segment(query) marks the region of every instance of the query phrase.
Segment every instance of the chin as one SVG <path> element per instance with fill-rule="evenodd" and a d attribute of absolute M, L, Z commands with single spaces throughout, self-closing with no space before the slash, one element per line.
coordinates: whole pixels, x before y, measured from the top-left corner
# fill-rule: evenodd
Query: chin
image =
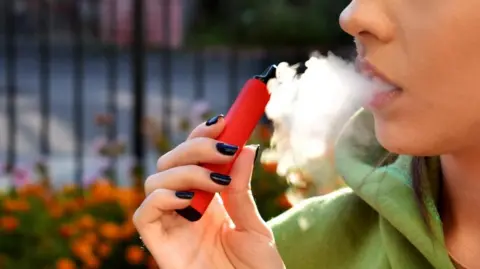
<path fill-rule="evenodd" d="M 391 123 L 379 122 L 375 119 L 375 135 L 380 145 L 390 152 L 401 155 L 424 156 L 431 156 L 438 155 L 438 152 L 432 149 L 437 148 L 430 142 L 434 142 L 432 140 L 425 136 L 426 132 L 424 132 L 420 129 L 413 126 L 402 126 Z"/>

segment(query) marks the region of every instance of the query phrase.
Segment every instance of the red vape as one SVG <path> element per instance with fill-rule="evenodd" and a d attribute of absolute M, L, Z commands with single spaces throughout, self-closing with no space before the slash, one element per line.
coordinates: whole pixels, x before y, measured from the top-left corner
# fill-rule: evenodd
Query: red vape
<path fill-rule="evenodd" d="M 267 84 L 268 80 L 275 77 L 276 70 L 276 66 L 272 65 L 264 71 L 261 75 L 257 75 L 247 81 L 243 88 L 225 117 L 225 121 L 226 125 L 223 131 L 216 139 L 222 142 L 238 146 L 240 150 L 236 154 L 232 162 L 225 165 L 221 165 L 203 164 L 202 166 L 214 172 L 220 173 L 228 176 L 234 161 L 249 138 L 261 118 L 264 114 L 265 108 L 270 98 L 270 95 L 267 88 Z M 184 209 L 176 210 L 177 213 L 190 221 L 196 221 L 200 219 L 208 207 L 215 194 L 198 190 L 192 190 L 194 195 L 190 206 Z"/>

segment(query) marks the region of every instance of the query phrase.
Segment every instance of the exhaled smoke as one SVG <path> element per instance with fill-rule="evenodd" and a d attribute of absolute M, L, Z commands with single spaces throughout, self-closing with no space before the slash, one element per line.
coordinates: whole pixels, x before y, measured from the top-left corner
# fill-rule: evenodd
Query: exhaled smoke
<path fill-rule="evenodd" d="M 269 81 L 267 85 L 272 97 L 266 108 L 266 114 L 274 122 L 274 133 L 272 139 L 272 150 L 266 153 L 274 156 L 279 165 L 277 172 L 281 175 L 285 175 L 291 168 L 300 168 L 309 162 L 320 158 L 326 154 L 336 133 L 345 119 L 352 115 L 365 102 L 372 96 L 375 91 L 385 89 L 389 87 L 358 73 L 353 63 L 347 62 L 331 54 L 324 56 L 318 54 L 313 56 L 305 63 L 306 71 L 302 74 L 297 74 L 297 66 L 290 66 L 286 63 L 278 64 L 276 78 Z"/>

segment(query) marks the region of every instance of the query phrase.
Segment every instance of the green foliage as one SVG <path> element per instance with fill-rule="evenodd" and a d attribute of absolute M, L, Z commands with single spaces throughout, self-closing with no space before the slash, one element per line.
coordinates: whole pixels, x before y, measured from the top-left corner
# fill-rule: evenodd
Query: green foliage
<path fill-rule="evenodd" d="M 277 47 L 292 46 L 325 46 L 338 45 L 350 42 L 350 38 L 340 29 L 338 21 L 339 14 L 348 4 L 350 0 L 270 0 L 262 1 L 246 0 L 244 1 L 225 1 L 222 7 L 223 15 L 203 19 L 201 23 L 192 28 L 190 41 L 199 43 L 225 43 L 237 45 L 245 45 Z"/>
<path fill-rule="evenodd" d="M 40 185 L 30 185 L 2 195 L 0 199 L 0 268 L 28 269 L 33 268 L 57 268 L 61 269 L 86 268 L 155 268 L 147 265 L 149 258 L 139 247 L 138 237 L 131 221 L 133 211 L 143 198 L 143 193 L 131 188 L 117 188 L 103 181 L 99 181 L 88 189 L 81 190 L 76 187 L 68 187 L 63 190 L 57 191 L 45 188 Z"/>

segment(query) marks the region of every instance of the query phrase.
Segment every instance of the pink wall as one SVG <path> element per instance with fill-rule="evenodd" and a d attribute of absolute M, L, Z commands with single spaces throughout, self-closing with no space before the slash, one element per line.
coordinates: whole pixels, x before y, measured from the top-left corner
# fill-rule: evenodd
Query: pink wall
<path fill-rule="evenodd" d="M 146 42 L 151 46 L 167 46 L 171 48 L 176 48 L 181 47 L 183 35 L 182 0 L 145 0 L 145 19 L 144 23 L 146 28 L 145 34 Z M 110 43 L 116 43 L 119 45 L 125 45 L 131 43 L 131 31 L 133 10 L 132 9 L 132 0 L 101 0 L 101 34 L 104 41 Z M 162 13 L 163 13 L 162 7 L 163 3 L 169 8 L 170 16 L 170 39 L 169 41 L 164 30 L 166 27 L 163 23 Z M 113 31 L 110 25 L 112 21 L 112 15 L 116 17 L 116 22 L 113 26 Z M 112 9 L 116 4 L 116 14 Z"/>

